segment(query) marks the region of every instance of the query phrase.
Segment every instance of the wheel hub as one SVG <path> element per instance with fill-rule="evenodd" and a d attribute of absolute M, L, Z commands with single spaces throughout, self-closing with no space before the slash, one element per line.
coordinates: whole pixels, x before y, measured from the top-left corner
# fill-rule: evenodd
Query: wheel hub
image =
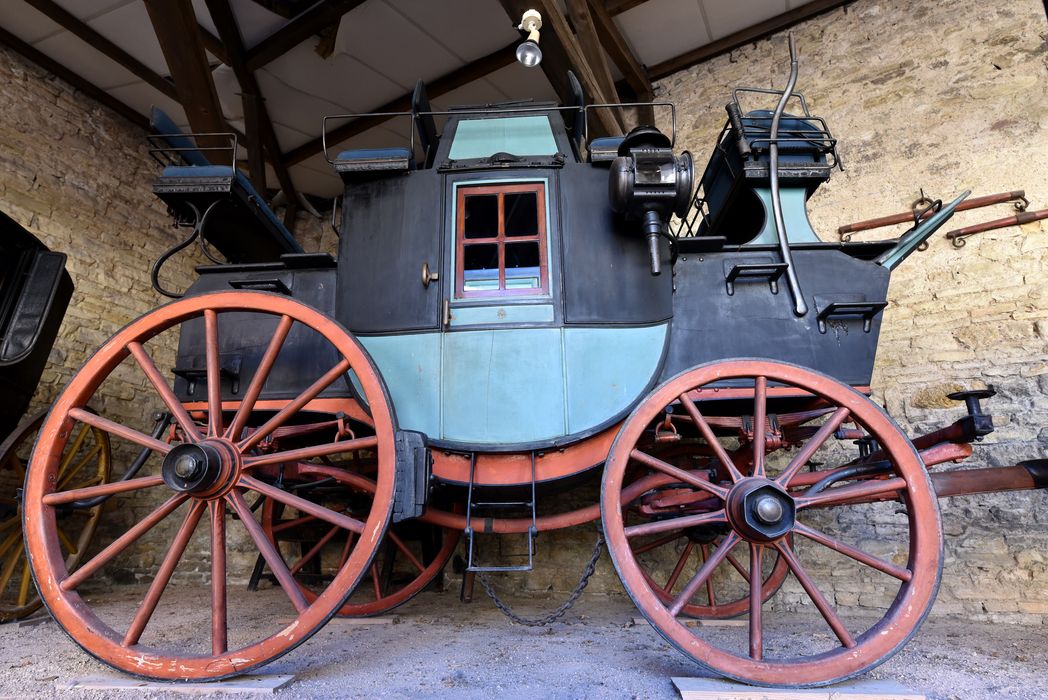
<path fill-rule="evenodd" d="M 728 496 L 726 510 L 730 524 L 745 539 L 755 542 L 770 542 L 780 538 L 792 530 L 795 522 L 796 507 L 793 498 L 775 482 L 764 478 L 749 478 L 738 482 L 732 489 Z"/>
<path fill-rule="evenodd" d="M 177 445 L 166 455 L 162 467 L 162 475 L 166 484 L 175 491 L 190 493 L 199 497 L 208 497 L 220 494 L 226 490 L 236 472 L 238 461 L 235 450 L 227 441 L 211 439 L 198 443 Z"/>

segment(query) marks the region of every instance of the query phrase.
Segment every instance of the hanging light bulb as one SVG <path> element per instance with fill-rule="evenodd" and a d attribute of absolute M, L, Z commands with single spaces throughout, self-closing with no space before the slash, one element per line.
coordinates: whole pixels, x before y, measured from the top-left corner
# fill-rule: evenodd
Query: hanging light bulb
<path fill-rule="evenodd" d="M 530 68 L 539 65 L 542 59 L 542 52 L 539 46 L 540 35 L 539 31 L 542 25 L 542 19 L 540 13 L 530 8 L 523 14 L 521 24 L 516 28 L 528 33 L 527 39 L 519 45 L 516 51 L 516 59 L 524 66 Z"/>

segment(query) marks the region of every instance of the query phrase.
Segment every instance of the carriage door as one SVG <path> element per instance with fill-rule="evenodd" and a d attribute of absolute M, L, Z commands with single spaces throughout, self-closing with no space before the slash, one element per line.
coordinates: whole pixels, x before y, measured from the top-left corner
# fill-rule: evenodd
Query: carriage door
<path fill-rule="evenodd" d="M 447 219 L 448 277 L 443 304 L 442 393 L 441 435 L 446 441 L 497 444 L 533 441 L 564 434 L 564 389 L 562 347 L 552 292 L 549 179 L 531 174 L 530 179 L 462 179 L 448 183 L 451 211 Z"/>

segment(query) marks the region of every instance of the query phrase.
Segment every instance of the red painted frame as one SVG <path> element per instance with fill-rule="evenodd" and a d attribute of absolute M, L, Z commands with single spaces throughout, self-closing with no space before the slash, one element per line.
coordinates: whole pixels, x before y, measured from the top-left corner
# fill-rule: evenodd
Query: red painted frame
<path fill-rule="evenodd" d="M 541 182 L 514 184 L 503 184 L 487 186 L 464 186 L 458 188 L 456 198 L 456 212 L 455 241 L 456 248 L 455 277 L 455 299 L 515 296 L 541 296 L 549 294 L 549 282 L 546 219 L 546 206 L 545 185 Z M 464 256 L 466 246 L 479 244 L 497 244 L 500 287 L 496 290 L 484 290 L 468 291 L 464 289 Z M 540 286 L 536 288 L 518 289 L 506 289 L 505 247 L 507 243 L 521 243 L 538 242 L 539 249 Z M 465 239 L 465 197 L 480 195 L 498 195 L 498 230 L 495 237 Z M 532 236 L 505 236 L 505 194 L 535 193 L 537 210 L 537 233 Z"/>

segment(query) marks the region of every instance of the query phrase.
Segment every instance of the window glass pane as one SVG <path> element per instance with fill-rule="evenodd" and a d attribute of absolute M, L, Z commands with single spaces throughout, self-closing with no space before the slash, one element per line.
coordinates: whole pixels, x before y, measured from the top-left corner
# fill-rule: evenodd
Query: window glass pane
<path fill-rule="evenodd" d="M 519 243 L 507 243 L 505 255 L 506 267 L 506 289 L 525 289 L 541 287 L 540 278 L 540 251 L 538 242 L 521 242 Z"/>
<path fill-rule="evenodd" d="M 543 115 L 532 116 L 478 119 L 463 119 L 458 122 L 449 155 L 450 159 L 463 159 L 486 158 L 496 153 L 503 152 L 521 156 L 529 155 L 534 156 L 553 155 L 558 152 L 557 146 L 548 117 Z"/>
<path fill-rule="evenodd" d="M 464 274 L 463 287 L 464 291 L 497 290 L 499 286 L 499 275 L 498 244 L 476 244 L 464 246 L 463 264 Z"/>
<path fill-rule="evenodd" d="M 505 236 L 534 236 L 538 234 L 538 211 L 537 196 L 535 192 L 525 192 L 523 193 L 508 193 L 504 195 L 505 221 Z"/>
<path fill-rule="evenodd" d="M 498 234 L 498 194 L 488 194 L 486 195 L 474 195 L 465 197 L 465 211 L 464 234 L 466 238 L 495 238 Z"/>

